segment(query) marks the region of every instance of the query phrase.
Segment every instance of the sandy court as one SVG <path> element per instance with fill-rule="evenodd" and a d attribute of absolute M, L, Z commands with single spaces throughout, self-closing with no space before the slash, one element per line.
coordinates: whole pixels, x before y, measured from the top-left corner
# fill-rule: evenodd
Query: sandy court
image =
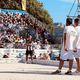
<path fill-rule="evenodd" d="M 54 66 L 49 66 L 34 64 L 30 64 L 16 63 L 3 63 L 1 64 L 0 65 L 0 80 L 28 80 L 26 79 L 31 80 L 80 80 L 80 75 L 64 75 L 64 74 L 67 69 L 68 68 L 63 68 L 62 73 L 61 75 L 52 75 L 51 72 L 56 70 L 58 68 Z M 75 70 L 74 68 L 73 71 Z"/>

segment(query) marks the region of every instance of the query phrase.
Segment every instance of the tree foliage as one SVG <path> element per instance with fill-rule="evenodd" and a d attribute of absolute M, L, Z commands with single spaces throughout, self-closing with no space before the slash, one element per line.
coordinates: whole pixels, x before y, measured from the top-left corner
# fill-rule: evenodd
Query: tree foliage
<path fill-rule="evenodd" d="M 43 7 L 43 3 L 38 2 L 40 1 L 34 0 L 27 0 L 27 11 L 31 14 L 42 22 L 47 24 L 48 26 L 52 26 L 53 25 L 53 21 L 47 10 L 46 11 Z"/>
<path fill-rule="evenodd" d="M 47 10 L 46 11 L 43 7 L 43 3 L 41 3 L 37 0 L 27 0 L 26 6 L 28 6 L 26 8 L 27 12 L 34 16 L 35 17 L 42 22 L 47 24 L 49 27 L 50 29 L 51 27 L 51 31 L 53 26 L 53 21 Z M 21 0 L 0 0 L 0 8 L 7 9 L 17 9 L 21 10 Z"/>
<path fill-rule="evenodd" d="M 5 9 L 21 9 L 21 5 L 16 1 L 18 0 L 0 0 L 0 8 Z"/>

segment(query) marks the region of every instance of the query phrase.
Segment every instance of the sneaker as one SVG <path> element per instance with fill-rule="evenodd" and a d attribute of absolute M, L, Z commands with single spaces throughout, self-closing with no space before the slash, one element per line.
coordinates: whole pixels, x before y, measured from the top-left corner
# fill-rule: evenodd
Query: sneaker
<path fill-rule="evenodd" d="M 68 71 L 64 74 L 68 75 L 72 75 L 72 71 Z"/>
<path fill-rule="evenodd" d="M 80 75 L 80 71 L 77 71 L 77 70 L 73 72 L 73 75 Z"/>
<path fill-rule="evenodd" d="M 77 73 L 80 71 L 77 70 L 73 72 Z"/>
<path fill-rule="evenodd" d="M 57 74 L 61 73 L 61 71 L 57 70 L 51 73 L 52 74 Z"/>

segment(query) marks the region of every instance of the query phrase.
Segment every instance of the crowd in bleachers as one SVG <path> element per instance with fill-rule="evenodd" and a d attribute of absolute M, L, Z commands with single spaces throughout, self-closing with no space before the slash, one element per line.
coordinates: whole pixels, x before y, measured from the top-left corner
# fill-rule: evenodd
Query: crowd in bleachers
<path fill-rule="evenodd" d="M 36 43 L 34 42 L 41 44 L 39 43 L 43 44 L 48 41 L 44 41 L 48 39 L 49 39 L 51 35 L 50 34 L 49 32 L 40 25 L 38 23 L 37 19 L 33 18 L 28 14 L 11 13 L 0 13 L 0 48 L 25 48 L 26 44 L 26 40 L 29 35 L 31 35 L 33 39 L 34 43 Z"/>

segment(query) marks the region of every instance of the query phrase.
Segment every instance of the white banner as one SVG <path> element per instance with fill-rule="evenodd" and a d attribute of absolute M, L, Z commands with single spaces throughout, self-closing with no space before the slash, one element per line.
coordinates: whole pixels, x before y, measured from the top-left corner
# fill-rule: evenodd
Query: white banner
<path fill-rule="evenodd" d="M 25 55 L 26 51 L 26 49 L 6 49 L 0 48 L 0 58 L 3 58 L 4 55 L 8 55 L 10 59 L 11 58 L 21 58 Z M 40 54 L 45 54 L 43 53 L 49 54 L 50 52 L 50 50 L 44 49 L 35 49 L 34 52 L 34 56 L 35 54 L 37 58 Z M 52 51 L 55 55 L 59 55 L 59 50 L 53 49 Z"/>
<path fill-rule="evenodd" d="M 10 59 L 11 58 L 21 58 L 24 54 L 25 56 L 26 50 L 27 49 L 0 49 L 0 58 L 4 57 L 2 56 L 4 55 L 8 55 Z"/>

